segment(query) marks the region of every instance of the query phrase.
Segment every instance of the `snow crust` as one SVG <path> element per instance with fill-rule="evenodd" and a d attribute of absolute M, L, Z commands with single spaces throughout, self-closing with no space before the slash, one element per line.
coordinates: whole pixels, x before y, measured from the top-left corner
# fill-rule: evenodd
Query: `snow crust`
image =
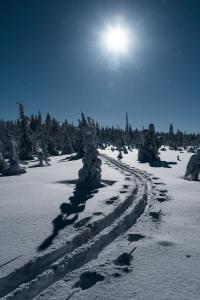
<path fill-rule="evenodd" d="M 0 249 L 0 265 L 20 255 L 20 257 L 12 262 L 0 268 L 0 277 L 8 274 L 16 268 L 21 267 L 31 259 L 34 259 L 47 253 L 61 246 L 67 240 L 69 240 L 78 233 L 73 226 L 68 226 L 63 230 L 61 230 L 58 236 L 47 250 L 40 253 L 36 252 L 38 247 L 52 232 L 52 220 L 60 213 L 59 206 L 64 202 L 69 202 L 69 197 L 73 195 L 75 184 L 72 182 L 78 178 L 78 171 L 82 165 L 82 160 L 66 161 L 61 161 L 67 156 L 51 157 L 51 167 L 41 168 L 27 168 L 28 172 L 22 176 L 4 177 L 0 177 L 0 234 L 1 238 Z M 105 204 L 106 200 L 117 195 L 125 182 L 124 177 L 119 170 L 113 169 L 104 164 L 102 165 L 102 179 L 109 182 L 111 180 L 115 184 L 106 186 L 98 190 L 98 193 L 94 194 L 92 198 L 87 200 L 85 210 L 79 213 L 78 221 L 92 215 L 94 220 L 99 216 L 93 216 L 93 212 L 109 213 L 114 207 Z M 124 200 L 126 195 L 120 195 L 120 201 Z M 37 165 L 34 162 L 29 165 Z"/>
<path fill-rule="evenodd" d="M 141 170 L 151 173 L 151 184 L 153 189 L 154 199 L 146 208 L 145 212 L 132 227 L 110 242 L 107 247 L 98 252 L 97 258 L 94 252 L 85 264 L 69 273 L 38 295 L 34 299 L 57 299 L 61 300 L 68 299 L 78 300 L 95 299 L 139 299 L 184 300 L 200 298 L 199 274 L 200 264 L 199 254 L 200 244 L 200 182 L 195 182 L 184 180 L 185 169 L 191 154 L 186 152 L 173 151 L 168 149 L 160 153 L 161 160 L 169 163 L 170 168 L 158 167 L 151 167 L 147 164 L 142 164 L 137 161 L 137 149 L 124 155 L 120 161 L 134 168 L 135 172 Z M 72 195 L 74 186 L 66 184 L 66 180 L 77 178 L 77 173 L 81 165 L 81 161 L 63 162 L 59 164 L 60 156 L 52 159 L 52 167 L 45 168 L 29 169 L 27 174 L 14 178 L 0 178 L 1 212 L 0 224 L 1 236 L 4 240 L 1 244 L 2 262 L 18 254 L 23 253 L 22 258 L 5 267 L 0 269 L 2 275 L 6 274 L 32 257 L 36 254 L 36 246 L 48 235 L 52 219 L 59 213 L 58 207 L 65 199 Z M 120 194 L 120 190 L 126 181 L 127 172 L 120 171 L 116 166 L 104 162 L 102 169 L 103 179 L 117 181 L 116 183 L 100 190 L 93 198 L 88 200 L 86 208 L 79 216 L 79 220 L 99 211 L 105 214 L 113 210 L 113 205 L 105 205 L 105 200 L 116 195 L 120 195 L 120 201 L 115 204 L 118 205 L 127 198 L 126 194 Z M 102 280 L 83 289 L 78 284 L 87 272 L 94 274 Z M 47 251 L 51 251 L 66 239 L 66 235 L 71 236 L 75 233 L 74 228 L 70 227 L 62 231 L 52 247 Z M 123 253 L 130 253 L 134 250 L 130 266 L 115 264 L 116 259 Z M 108 149 L 100 152 L 116 159 L 119 154 Z M 150 215 L 150 211 L 160 212 L 160 217 L 156 220 Z M 57 266 L 62 266 L 62 262 L 57 262 Z M 49 271 L 43 275 L 45 279 Z M 135 235 L 140 238 L 134 240 Z M 180 161 L 176 160 L 179 154 Z M 147 173 L 143 173 L 145 179 Z M 8 222 L 9 218 L 13 222 Z M 161 203 L 160 199 L 164 199 Z"/>
<path fill-rule="evenodd" d="M 161 159 L 166 161 L 177 162 L 177 165 L 171 165 L 171 168 L 153 168 L 146 164 L 141 164 L 137 162 L 137 151 L 130 152 L 121 160 L 125 163 L 135 167 L 152 173 L 156 193 L 163 190 L 167 190 L 172 197 L 170 201 L 154 203 L 154 210 L 162 210 L 162 217 L 160 221 L 155 223 L 149 215 L 148 211 L 124 234 L 120 236 L 112 243 L 101 252 L 97 259 L 92 261 L 80 269 L 75 271 L 45 291 L 35 299 L 71 299 L 76 300 L 97 299 L 101 300 L 106 299 L 142 299 L 184 300 L 193 299 L 195 300 L 200 298 L 199 274 L 200 264 L 199 254 L 200 244 L 199 236 L 200 232 L 200 182 L 195 182 L 187 181 L 183 179 L 184 174 L 187 163 L 191 155 L 187 152 L 181 153 L 167 149 L 166 152 L 161 153 Z M 97 283 L 87 290 L 75 289 L 74 285 L 80 277 L 85 271 L 94 271 L 94 270 L 106 278 L 102 281 Z M 128 269 L 114 265 L 113 261 L 122 253 L 131 251 L 135 247 L 132 264 Z M 134 233 L 140 233 L 146 237 L 134 242 L 129 242 L 128 236 Z M 117 153 L 106 150 L 102 152 L 117 158 Z M 181 161 L 177 161 L 177 153 L 180 157 Z"/>

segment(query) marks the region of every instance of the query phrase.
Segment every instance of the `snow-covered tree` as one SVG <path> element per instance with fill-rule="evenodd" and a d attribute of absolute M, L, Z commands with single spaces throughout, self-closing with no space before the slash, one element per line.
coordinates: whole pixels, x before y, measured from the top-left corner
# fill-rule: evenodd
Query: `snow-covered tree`
<path fill-rule="evenodd" d="M 15 139 L 16 138 L 12 135 L 10 135 L 10 161 L 16 160 L 15 161 L 19 162 L 19 160 L 17 152 L 17 145 Z"/>
<path fill-rule="evenodd" d="M 42 167 L 44 167 L 44 161 L 48 167 L 49 165 L 50 167 L 50 163 L 49 163 L 47 158 L 39 144 L 40 143 L 37 143 L 36 148 L 36 154 L 39 162 L 39 166 Z"/>
<path fill-rule="evenodd" d="M 117 157 L 118 159 L 122 159 L 123 158 L 121 150 L 119 150 L 119 153 Z"/>
<path fill-rule="evenodd" d="M 190 177 L 192 181 L 198 181 L 199 176 L 200 172 L 200 149 L 197 149 L 197 153 L 191 156 L 191 157 L 187 165 L 186 169 L 185 176 L 184 176 L 186 179 Z"/>
<path fill-rule="evenodd" d="M 161 141 L 157 138 L 155 131 L 155 128 L 153 124 L 150 124 L 148 130 L 143 130 L 141 143 L 139 148 L 138 151 L 138 159 L 139 161 L 144 163 L 147 162 L 151 163 L 156 161 L 160 161 L 159 154 L 158 156 L 158 151 L 161 145 Z"/>
<path fill-rule="evenodd" d="M 129 148 L 130 140 L 131 126 L 129 125 L 128 114 L 126 111 L 126 118 L 125 131 L 124 135 L 125 143 Z"/>
<path fill-rule="evenodd" d="M 0 153 L 0 173 L 4 174 L 4 173 L 9 167 L 9 165 L 3 157 L 1 151 Z"/>
<path fill-rule="evenodd" d="M 73 152 L 73 150 L 70 138 L 68 134 L 67 133 L 66 131 L 62 147 L 62 155 L 67 154 L 72 154 Z"/>
<path fill-rule="evenodd" d="M 85 134 L 88 128 L 88 124 L 84 114 L 82 111 L 81 115 L 81 119 L 79 120 L 78 131 L 78 141 L 77 158 L 83 158 L 84 156 L 85 137 Z"/>
<path fill-rule="evenodd" d="M 20 125 L 21 133 L 20 131 L 19 150 L 19 158 L 22 160 L 29 160 L 33 158 L 33 145 L 30 132 L 30 128 L 28 122 L 28 117 L 26 117 L 24 111 L 24 107 L 22 103 L 18 103 L 20 118 Z"/>
<path fill-rule="evenodd" d="M 84 138 L 84 150 L 83 167 L 79 170 L 78 177 L 79 175 L 78 184 L 80 186 L 89 186 L 87 187 L 99 185 L 101 181 L 101 164 L 102 164 L 101 160 L 98 156 L 98 152 L 95 139 L 96 137 L 95 127 L 88 121 L 88 125 L 86 129 L 85 127 Z"/>

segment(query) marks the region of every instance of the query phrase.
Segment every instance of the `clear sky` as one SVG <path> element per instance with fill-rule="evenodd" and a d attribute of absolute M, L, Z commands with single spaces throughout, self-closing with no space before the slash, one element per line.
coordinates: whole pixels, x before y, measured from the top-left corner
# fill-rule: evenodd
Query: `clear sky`
<path fill-rule="evenodd" d="M 123 125 L 126 110 L 133 127 L 145 127 L 152 121 L 158 130 L 167 130 L 171 121 L 176 128 L 188 131 L 199 131 L 200 127 L 200 0 L 190 0 L 99 0 L 0 0 L 0 117 L 7 119 L 16 119 L 17 115 L 16 101 L 23 101 L 28 114 L 37 113 L 39 109 L 44 116 L 48 111 L 58 119 L 62 121 L 66 118 L 70 121 L 76 121 L 82 111 L 98 120 L 102 125 Z M 112 55 L 107 53 L 101 43 L 101 33 L 108 22 L 112 24 L 119 22 L 127 27 L 135 38 L 129 54 L 120 56 L 118 61 L 114 63 Z"/>

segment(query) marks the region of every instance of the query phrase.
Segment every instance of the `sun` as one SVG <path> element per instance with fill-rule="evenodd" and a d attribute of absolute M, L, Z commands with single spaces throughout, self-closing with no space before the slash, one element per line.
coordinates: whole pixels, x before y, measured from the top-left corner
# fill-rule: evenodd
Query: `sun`
<path fill-rule="evenodd" d="M 114 54 L 124 54 L 128 52 L 130 44 L 130 38 L 127 30 L 121 26 L 119 25 L 115 26 L 108 26 L 103 34 L 103 43 L 107 50 L 108 51 Z"/>

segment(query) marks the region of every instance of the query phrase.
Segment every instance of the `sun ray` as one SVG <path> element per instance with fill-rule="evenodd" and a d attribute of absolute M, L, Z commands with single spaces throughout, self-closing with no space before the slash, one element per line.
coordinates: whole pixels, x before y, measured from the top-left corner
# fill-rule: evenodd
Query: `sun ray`
<path fill-rule="evenodd" d="M 128 52 L 130 45 L 130 37 L 127 30 L 123 27 L 119 25 L 115 26 L 111 25 L 108 25 L 103 35 L 103 43 L 107 51 L 111 53 L 119 55 L 120 54 L 125 54 Z"/>

